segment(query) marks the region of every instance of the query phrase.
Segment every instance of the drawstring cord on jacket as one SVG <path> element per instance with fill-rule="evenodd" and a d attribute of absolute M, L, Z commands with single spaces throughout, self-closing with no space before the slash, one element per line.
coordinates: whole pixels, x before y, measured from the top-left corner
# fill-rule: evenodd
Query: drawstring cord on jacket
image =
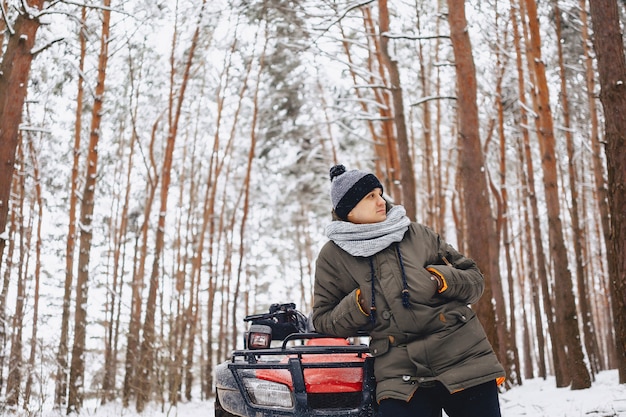
<path fill-rule="evenodd" d="M 403 287 L 402 294 L 402 303 L 404 308 L 408 308 L 411 306 L 409 301 L 410 297 L 404 265 L 402 256 L 399 248 L 399 244 L 396 244 L 396 249 L 398 256 L 401 269 Z"/>
<path fill-rule="evenodd" d="M 402 256 L 398 244 L 396 244 L 396 250 L 398 257 L 401 269 L 402 280 L 403 288 L 401 296 L 402 296 L 402 303 L 404 308 L 410 308 L 410 297 L 406 275 Z M 371 280 L 371 295 L 370 320 L 373 324 L 376 320 L 375 288 L 375 271 L 373 261 L 373 255 L 368 258 L 370 268 Z"/>
<path fill-rule="evenodd" d="M 369 261 L 371 278 L 371 294 L 370 321 L 375 324 L 376 319 L 375 290 L 375 272 L 373 262 L 373 255 L 368 258 Z"/>

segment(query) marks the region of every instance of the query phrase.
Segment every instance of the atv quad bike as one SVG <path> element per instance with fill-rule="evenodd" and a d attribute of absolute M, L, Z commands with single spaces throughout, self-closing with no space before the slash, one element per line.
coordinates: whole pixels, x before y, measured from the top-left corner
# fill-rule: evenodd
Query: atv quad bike
<path fill-rule="evenodd" d="M 306 417 L 311 416 L 372 417 L 375 413 L 373 361 L 367 345 L 350 343 L 347 339 L 337 338 L 307 331 L 307 318 L 295 308 L 295 304 L 272 304 L 269 313 L 248 316 L 243 320 L 251 323 L 244 337 L 244 349 L 232 352 L 231 360 L 216 366 L 216 382 L 215 417 L 259 417 L 282 416 Z"/>

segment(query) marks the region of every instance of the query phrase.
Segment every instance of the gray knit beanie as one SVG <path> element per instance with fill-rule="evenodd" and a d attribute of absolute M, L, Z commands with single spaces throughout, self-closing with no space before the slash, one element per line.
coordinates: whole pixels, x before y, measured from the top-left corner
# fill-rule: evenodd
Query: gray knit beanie
<path fill-rule="evenodd" d="M 353 170 L 347 171 L 343 165 L 335 165 L 330 170 L 331 190 L 330 192 L 333 209 L 336 215 L 341 219 L 345 221 L 349 212 L 360 202 L 362 198 L 376 188 L 383 188 L 381 183 L 375 175 L 361 170 Z"/>

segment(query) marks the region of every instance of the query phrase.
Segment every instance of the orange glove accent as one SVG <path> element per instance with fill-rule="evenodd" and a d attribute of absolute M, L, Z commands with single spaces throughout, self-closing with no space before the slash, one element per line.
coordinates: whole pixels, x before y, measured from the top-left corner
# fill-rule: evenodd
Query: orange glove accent
<path fill-rule="evenodd" d="M 435 269 L 431 267 L 426 269 L 432 274 L 439 278 L 441 285 L 438 289 L 438 293 L 441 293 L 448 289 L 448 286 L 444 276 L 438 271 Z"/>
<path fill-rule="evenodd" d="M 369 316 L 369 314 L 368 313 L 364 311 L 364 305 L 363 305 L 365 301 L 362 299 L 361 298 L 361 291 L 359 287 L 356 292 L 356 301 L 358 306 L 360 310 L 364 315 Z"/>

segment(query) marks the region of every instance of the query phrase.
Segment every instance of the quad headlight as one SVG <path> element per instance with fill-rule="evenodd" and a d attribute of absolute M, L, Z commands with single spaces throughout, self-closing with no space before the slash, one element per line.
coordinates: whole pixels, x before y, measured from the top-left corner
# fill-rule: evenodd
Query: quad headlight
<path fill-rule="evenodd" d="M 293 408 L 293 401 L 291 393 L 287 385 L 254 378 L 245 378 L 243 382 L 252 403 L 259 405 L 286 408 Z"/>
<path fill-rule="evenodd" d="M 272 337 L 272 331 L 270 326 L 262 325 L 252 325 L 249 330 L 247 334 L 247 349 L 264 349 L 269 348 L 271 343 Z"/>

